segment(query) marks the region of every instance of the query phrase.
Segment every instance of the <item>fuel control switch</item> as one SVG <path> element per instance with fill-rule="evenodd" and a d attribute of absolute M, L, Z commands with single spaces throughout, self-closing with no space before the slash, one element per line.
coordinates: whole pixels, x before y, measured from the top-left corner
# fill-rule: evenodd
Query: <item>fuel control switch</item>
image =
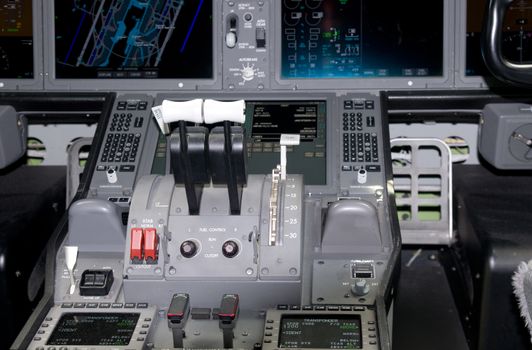
<path fill-rule="evenodd" d="M 228 258 L 232 258 L 239 254 L 239 247 L 237 243 L 234 241 L 230 240 L 225 242 L 222 246 L 222 252 L 224 256 Z"/>

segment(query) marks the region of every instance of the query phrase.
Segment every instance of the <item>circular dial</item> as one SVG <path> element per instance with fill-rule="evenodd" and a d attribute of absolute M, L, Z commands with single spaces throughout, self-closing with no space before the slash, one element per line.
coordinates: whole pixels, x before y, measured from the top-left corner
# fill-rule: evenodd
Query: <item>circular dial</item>
<path fill-rule="evenodd" d="M 322 4 L 323 0 L 305 0 L 305 3 L 308 8 L 312 9 L 316 9 Z"/>
<path fill-rule="evenodd" d="M 296 9 L 297 7 L 301 5 L 302 0 L 284 0 L 284 4 L 285 8 L 292 10 Z"/>
<path fill-rule="evenodd" d="M 239 249 L 239 247 L 237 243 L 231 240 L 229 240 L 224 243 L 222 247 L 222 252 L 224 256 L 228 258 L 232 258 L 238 255 Z"/>
<path fill-rule="evenodd" d="M 511 134 L 509 138 L 509 148 L 510 152 L 514 158 L 522 162 L 528 162 L 532 161 L 532 123 L 530 124 L 525 124 L 514 130 Z"/>
<path fill-rule="evenodd" d="M 191 258 L 195 256 L 198 250 L 197 246 L 195 242 L 190 240 L 187 240 L 182 243 L 180 247 L 180 251 L 183 257 L 187 258 Z"/>
<path fill-rule="evenodd" d="M 241 70 L 242 77 L 244 81 L 249 81 L 254 79 L 255 75 L 255 69 L 251 66 L 244 66 Z"/>

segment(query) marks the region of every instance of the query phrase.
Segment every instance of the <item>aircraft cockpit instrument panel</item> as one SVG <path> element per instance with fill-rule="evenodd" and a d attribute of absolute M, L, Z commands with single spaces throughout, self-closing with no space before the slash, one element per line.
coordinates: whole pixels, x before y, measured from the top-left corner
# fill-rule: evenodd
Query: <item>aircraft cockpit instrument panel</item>
<path fill-rule="evenodd" d="M 290 1 L 283 1 L 282 14 L 282 59 L 281 78 L 286 79 L 353 78 L 443 76 L 444 20 L 443 16 L 444 0 L 428 1 L 391 2 L 354 0 L 356 1 L 310 1 L 306 2 Z"/>
<path fill-rule="evenodd" d="M 126 1 L 91 1 L 75 0 L 71 1 L 55 0 L 54 5 L 55 53 L 55 78 L 60 79 L 203 79 L 213 79 L 212 29 L 213 5 L 212 1 L 170 1 L 166 2 Z"/>
<path fill-rule="evenodd" d="M 1 1 L 0 4 L 0 71 L 0 78 L 7 78 L 30 79 L 34 78 L 33 53 L 33 34 L 32 11 L 31 1 Z"/>
<path fill-rule="evenodd" d="M 37 1 L 33 0 L 19 0 L 15 1 L 3 0 L 0 3 L 0 89 L 30 89 L 34 90 L 42 87 L 42 76 L 39 75 L 42 70 L 42 46 L 40 42 L 41 36 L 40 28 L 42 27 L 42 13 L 36 5 Z"/>
<path fill-rule="evenodd" d="M 47 279 L 54 287 L 49 299 L 51 307 L 42 310 L 24 341 L 29 349 L 90 347 L 96 349 L 221 348 L 390 349 L 389 321 L 401 239 L 390 184 L 392 180 L 387 111 L 381 90 L 451 87 L 452 79 L 453 0 L 393 2 L 354 0 L 219 0 L 117 1 L 58 0 L 41 2 L 42 13 L 34 11 L 43 21 L 43 90 L 59 93 L 105 91 L 114 92 L 109 111 L 100 120 L 86 171 L 86 189 L 68 209 L 68 223 L 61 228 L 64 240 L 59 244 Z M 7 1 L 16 9 L 20 1 Z"/>

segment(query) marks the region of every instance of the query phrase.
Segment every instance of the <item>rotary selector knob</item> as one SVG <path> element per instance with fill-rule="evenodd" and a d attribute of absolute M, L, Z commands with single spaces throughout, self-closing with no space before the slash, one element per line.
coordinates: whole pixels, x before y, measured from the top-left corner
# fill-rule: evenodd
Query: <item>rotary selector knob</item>
<path fill-rule="evenodd" d="M 188 240 L 183 242 L 180 247 L 180 251 L 183 257 L 187 258 L 191 258 L 195 256 L 198 250 L 197 244 L 193 241 Z"/>
<path fill-rule="evenodd" d="M 370 287 L 365 279 L 360 279 L 362 280 L 357 280 L 353 286 L 352 284 L 351 291 L 355 296 L 357 296 L 362 297 L 369 293 L 369 291 Z"/>
<path fill-rule="evenodd" d="M 239 247 L 237 243 L 233 241 L 229 240 L 224 243 L 222 247 L 222 252 L 224 256 L 228 258 L 232 258 L 236 256 L 237 255 L 239 251 Z"/>
<path fill-rule="evenodd" d="M 255 76 L 255 72 L 252 66 L 247 66 L 241 69 L 242 79 L 245 81 L 249 81 L 253 80 Z"/>

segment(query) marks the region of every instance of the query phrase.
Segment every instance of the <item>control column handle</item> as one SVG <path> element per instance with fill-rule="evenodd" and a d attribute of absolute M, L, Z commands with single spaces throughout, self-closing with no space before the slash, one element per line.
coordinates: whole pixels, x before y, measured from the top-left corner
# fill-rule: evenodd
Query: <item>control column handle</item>
<path fill-rule="evenodd" d="M 218 314 L 219 322 L 219 326 L 223 333 L 224 348 L 227 349 L 233 348 L 234 329 L 236 325 L 236 321 L 238 316 L 239 306 L 239 296 L 236 294 L 225 294 L 222 299 L 219 313 Z"/>
<path fill-rule="evenodd" d="M 488 68 L 494 76 L 501 80 L 512 83 L 527 86 L 532 86 L 532 64 L 519 64 L 508 61 L 502 54 L 502 36 L 504 17 L 506 12 L 513 0 L 490 0 L 485 14 L 484 23 L 484 30 L 482 40 L 481 39 L 483 57 Z"/>
<path fill-rule="evenodd" d="M 189 315 L 190 310 L 189 301 L 189 295 L 184 293 L 179 293 L 173 295 L 167 314 L 168 326 L 172 331 L 173 337 L 174 348 L 183 348 L 183 338 L 185 337 L 184 328 Z"/>

